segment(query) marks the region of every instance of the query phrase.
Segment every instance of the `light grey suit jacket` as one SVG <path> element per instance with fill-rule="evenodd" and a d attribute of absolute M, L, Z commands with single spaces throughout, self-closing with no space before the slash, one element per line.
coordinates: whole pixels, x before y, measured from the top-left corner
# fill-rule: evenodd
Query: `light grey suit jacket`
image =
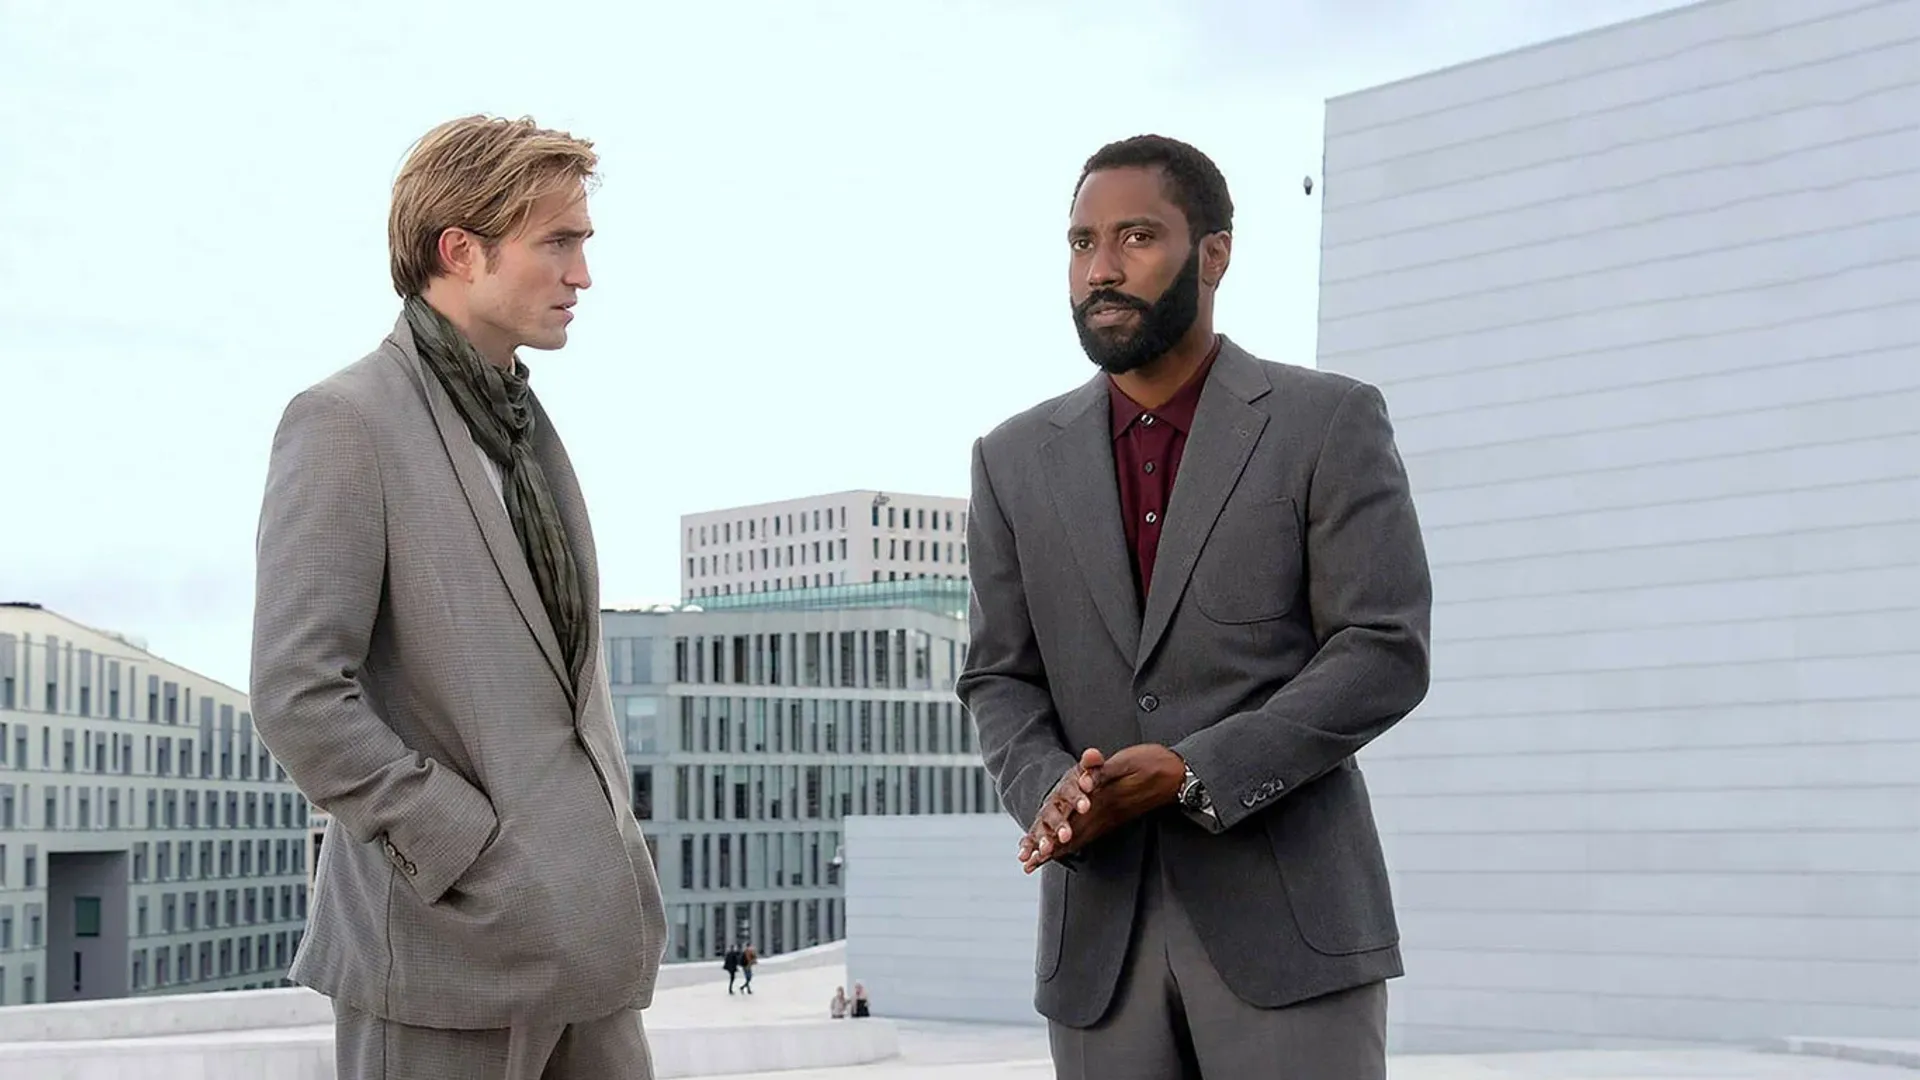
<path fill-rule="evenodd" d="M 1413 504 L 1381 394 L 1345 376 L 1260 361 L 1225 340 L 1202 394 L 1167 509 L 1149 596 L 1140 603 L 1122 525 L 1105 375 L 1005 422 L 975 444 L 970 521 L 971 645 L 957 691 L 979 727 L 985 760 L 1014 819 L 1029 826 L 1045 796 L 1087 746 L 1110 753 L 1145 741 L 1173 746 L 1212 793 L 1217 822 L 1167 809 L 1087 847 L 1068 868 L 1044 866 L 1036 1007 L 1067 1026 L 1090 1026 L 1105 1012 L 1122 969 L 1151 833 L 1177 895 L 1226 983 L 1251 1004 L 1272 1008 L 1401 974 L 1398 933 L 1382 854 L 1356 752 L 1418 705 L 1428 688 L 1429 572 Z"/>
<path fill-rule="evenodd" d="M 577 688 L 565 678 L 561 650 L 505 511 L 451 398 L 420 361 L 404 319 L 374 353 L 293 398 L 275 435 L 260 525 L 251 693 L 259 735 L 304 793 L 333 816 L 323 846 L 307 932 L 289 977 L 364 1011 L 411 1025 L 464 1029 L 585 1020 L 648 1004 L 666 941 L 662 900 L 652 860 L 631 808 L 631 781 L 599 657 L 598 574 L 590 523 L 574 472 L 550 420 L 536 405 L 535 455 L 548 476 L 580 570 L 594 648 Z"/>

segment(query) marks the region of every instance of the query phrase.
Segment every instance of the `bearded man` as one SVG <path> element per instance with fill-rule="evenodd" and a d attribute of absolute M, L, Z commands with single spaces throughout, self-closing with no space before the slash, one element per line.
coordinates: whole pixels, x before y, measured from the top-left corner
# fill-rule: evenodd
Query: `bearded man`
<path fill-rule="evenodd" d="M 1385 1076 L 1386 981 L 1403 971 L 1383 854 L 1355 753 L 1415 708 L 1428 689 L 1430 582 L 1420 529 L 1381 393 L 1348 377 L 1259 360 L 1214 331 L 1214 300 L 1231 260 L 1232 203 L 1219 169 L 1191 145 L 1146 135 L 1103 147 L 1084 166 L 1067 230 L 1071 309 L 1083 348 L 1101 371 L 1079 388 L 1009 419 L 974 444 L 970 517 L 971 644 L 958 686 L 1005 804 L 1026 831 L 1015 855 L 1042 878 L 1036 1006 L 1049 1020 L 1055 1070 L 1061 1079 L 1380 1080 Z"/>

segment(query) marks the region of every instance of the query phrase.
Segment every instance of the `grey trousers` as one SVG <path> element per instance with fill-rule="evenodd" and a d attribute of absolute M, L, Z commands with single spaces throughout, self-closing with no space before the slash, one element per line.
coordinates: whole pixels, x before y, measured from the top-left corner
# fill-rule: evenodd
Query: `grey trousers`
<path fill-rule="evenodd" d="M 1050 1042 L 1057 1080 L 1385 1080 L 1386 984 L 1375 983 L 1278 1009 L 1258 1008 L 1237 997 L 1217 974 L 1187 916 L 1167 886 L 1156 855 L 1151 854 L 1132 940 L 1113 1003 L 1095 1027 L 1081 1030 L 1050 1022 Z"/>
<path fill-rule="evenodd" d="M 639 1011 L 624 1009 L 606 1018 L 579 1024 L 491 1030 L 452 1030 L 412 1027 L 376 1017 L 335 1001 L 335 1074 L 338 1080 L 653 1080 L 652 1062 Z"/>

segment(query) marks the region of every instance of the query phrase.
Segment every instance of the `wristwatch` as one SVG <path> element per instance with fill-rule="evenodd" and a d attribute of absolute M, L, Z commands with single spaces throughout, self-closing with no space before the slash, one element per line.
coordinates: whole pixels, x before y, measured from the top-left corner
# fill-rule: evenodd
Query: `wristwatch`
<path fill-rule="evenodd" d="M 1178 795 L 1178 803 L 1182 808 L 1194 812 L 1213 814 L 1212 800 L 1204 785 L 1189 766 L 1185 766 L 1184 777 Z"/>

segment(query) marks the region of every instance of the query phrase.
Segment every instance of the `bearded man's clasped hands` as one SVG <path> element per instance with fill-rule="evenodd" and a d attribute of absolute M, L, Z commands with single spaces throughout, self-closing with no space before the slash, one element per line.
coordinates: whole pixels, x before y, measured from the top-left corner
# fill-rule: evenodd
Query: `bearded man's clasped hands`
<path fill-rule="evenodd" d="M 1096 748 L 1088 748 L 1065 773 L 1041 805 L 1037 817 L 1019 843 L 1018 856 L 1027 874 L 1038 870 L 1045 863 L 1073 856 L 1108 834 L 1147 813 L 1176 802 L 1185 774 L 1185 762 L 1168 747 L 1157 744 L 1140 744 L 1117 751 L 1109 758 Z"/>

